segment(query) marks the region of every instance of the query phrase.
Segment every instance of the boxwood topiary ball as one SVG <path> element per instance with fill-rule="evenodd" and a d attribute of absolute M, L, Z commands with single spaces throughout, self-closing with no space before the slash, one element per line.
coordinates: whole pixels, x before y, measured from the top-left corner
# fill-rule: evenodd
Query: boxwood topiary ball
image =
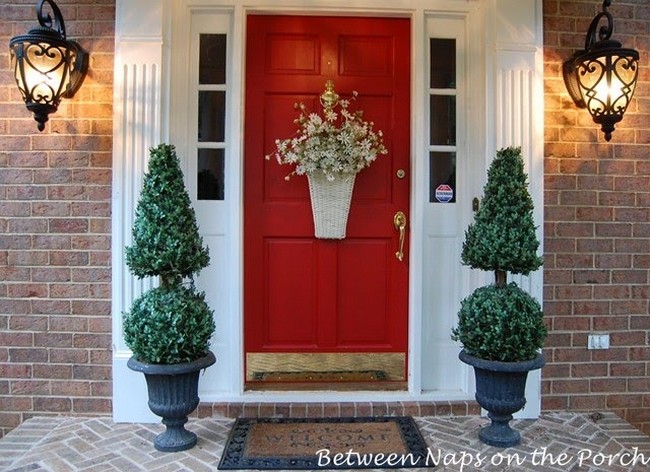
<path fill-rule="evenodd" d="M 132 351 L 136 359 L 142 362 L 156 364 L 174 364 L 190 362 L 200 358 L 208 352 L 210 338 L 215 329 L 213 314 L 204 299 L 204 293 L 180 285 L 170 288 L 160 287 L 150 290 L 134 301 L 130 312 L 123 315 L 124 338 L 127 345 Z"/>
<path fill-rule="evenodd" d="M 452 339 L 461 342 L 468 354 L 485 360 L 513 362 L 533 359 L 543 345 L 547 330 L 543 322 L 543 314 L 539 303 L 529 294 L 513 283 L 501 287 L 491 285 L 479 288 L 461 302 L 458 326 L 452 330 Z"/>

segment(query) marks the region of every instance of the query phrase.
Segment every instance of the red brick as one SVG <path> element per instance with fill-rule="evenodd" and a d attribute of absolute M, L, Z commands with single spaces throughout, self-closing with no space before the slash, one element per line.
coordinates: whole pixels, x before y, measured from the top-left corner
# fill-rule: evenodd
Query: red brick
<path fill-rule="evenodd" d="M 68 200 L 72 201 L 81 200 L 85 200 L 87 197 L 87 190 L 84 186 L 80 185 L 64 185 L 60 186 L 48 186 L 48 198 L 51 200 Z M 70 212 L 66 213 L 70 215 Z M 69 205 L 70 209 L 72 207 Z"/>
<path fill-rule="evenodd" d="M 615 395 L 607 395 L 607 408 L 626 408 L 641 407 L 643 404 L 643 397 L 640 395 L 623 395 L 619 393 Z"/>
<path fill-rule="evenodd" d="M 87 365 L 74 365 L 73 368 L 73 379 L 78 380 L 111 380 L 111 368 L 107 366 Z M 255 408 L 257 408 L 257 404 L 255 404 Z"/>
<path fill-rule="evenodd" d="M 619 238 L 614 241 L 614 251 L 620 253 L 645 254 L 650 253 L 650 239 L 643 239 L 637 238 L 629 239 L 623 238 Z"/>
<path fill-rule="evenodd" d="M 35 313 L 52 314 L 67 314 L 71 313 L 71 308 L 70 301 L 64 300 L 35 300 L 31 302 Z"/>
<path fill-rule="evenodd" d="M 90 292 L 90 288 L 89 284 L 63 283 L 50 283 L 50 289 L 49 293 L 51 298 L 74 298 L 78 299 L 82 298 L 87 298 Z"/>
<path fill-rule="evenodd" d="M 576 378 L 606 377 L 608 373 L 608 365 L 605 363 L 590 363 L 584 364 L 580 363 L 576 363 L 571 366 L 571 377 Z"/>
<path fill-rule="evenodd" d="M 109 414 L 112 410 L 112 402 L 110 398 L 73 398 L 73 412 L 82 414 L 95 413 Z"/>
<path fill-rule="evenodd" d="M 615 392 L 613 393 L 625 392 L 627 387 L 626 386 L 627 383 L 625 379 L 617 378 L 595 378 L 590 380 L 590 392 L 595 393 L 606 393 Z"/>
<path fill-rule="evenodd" d="M 593 322 L 593 329 L 597 331 L 603 331 L 622 330 L 627 329 L 629 323 L 627 317 L 619 316 L 601 316 L 599 317 L 594 317 Z"/>
<path fill-rule="evenodd" d="M 32 409 L 32 399 L 28 397 L 20 396 L 10 396 L 8 397 L 0 397 L 0 412 L 23 412 L 28 411 Z"/>
<path fill-rule="evenodd" d="M 71 280 L 75 282 L 86 282 L 107 283 L 111 281 L 111 273 L 110 269 L 106 268 L 73 268 L 71 272 Z"/>
<path fill-rule="evenodd" d="M 39 379 L 62 380 L 60 379 L 68 380 L 72 378 L 72 366 L 61 364 L 47 364 L 35 364 L 33 367 L 33 378 Z"/>
<path fill-rule="evenodd" d="M 633 378 L 627 379 L 627 391 L 632 392 L 641 392 L 647 395 L 650 390 L 650 378 L 646 377 L 644 378 Z"/>
<path fill-rule="evenodd" d="M 638 362 L 622 364 L 614 363 L 610 364 L 610 375 L 613 377 L 637 377 L 646 375 L 646 367 L 645 363 Z"/>
<path fill-rule="evenodd" d="M 595 257 L 595 268 L 606 268 L 610 269 L 625 268 L 632 268 L 632 256 L 625 254 L 597 254 Z"/>
<path fill-rule="evenodd" d="M 552 361 L 561 363 L 564 362 L 591 362 L 591 357 L 588 351 L 584 348 L 559 348 L 554 350 L 554 352 Z"/>
<path fill-rule="evenodd" d="M 602 284 L 610 282 L 610 271 L 604 270 L 574 270 L 573 273 L 573 283 L 581 285 L 588 284 Z"/>
<path fill-rule="evenodd" d="M 565 395 L 557 396 L 559 395 L 544 395 L 542 398 L 542 411 L 566 411 L 569 407 L 569 396 Z"/>
<path fill-rule="evenodd" d="M 89 359 L 88 351 L 84 350 L 78 349 L 73 349 L 49 348 L 50 356 L 50 362 L 53 364 L 83 364 L 88 363 Z"/>
<path fill-rule="evenodd" d="M 551 386 L 551 393 L 556 394 L 581 393 L 588 392 L 589 386 L 589 381 L 585 379 L 560 379 L 556 380 L 553 380 Z"/>
<path fill-rule="evenodd" d="M 11 315 L 9 318 L 8 327 L 12 332 L 23 331 L 42 331 L 47 330 L 48 324 L 48 317 L 35 315 Z M 31 342 L 25 335 L 25 341 L 31 344 Z M 31 339 L 31 334 L 29 336 Z"/>
<path fill-rule="evenodd" d="M 57 251 L 50 254 L 50 262 L 52 265 L 63 266 L 84 266 L 89 264 L 89 254 L 86 252 Z"/>
<path fill-rule="evenodd" d="M 641 329 L 650 330 L 650 316 L 645 315 L 639 316 L 629 316 L 630 322 L 630 329 Z M 648 313 L 647 309 L 644 313 Z"/>
<path fill-rule="evenodd" d="M 612 313 L 619 315 L 637 315 L 643 313 L 648 314 L 648 300 L 647 298 L 644 300 L 635 300 L 611 301 Z"/>
<path fill-rule="evenodd" d="M 33 174 L 34 183 L 41 184 L 46 184 L 50 185 L 55 184 L 67 184 L 71 182 L 72 172 L 68 169 L 59 169 L 54 168 L 50 169 L 34 169 Z M 48 191 L 52 189 L 50 188 Z"/>
<path fill-rule="evenodd" d="M 55 396 L 76 397 L 86 397 L 91 395 L 91 387 L 90 382 L 84 381 L 53 381 L 51 387 L 51 394 Z"/>
<path fill-rule="evenodd" d="M 72 334 L 54 333 L 40 333 L 36 332 L 38 333 L 34 333 L 34 346 L 60 347 L 72 347 Z"/>
<path fill-rule="evenodd" d="M 110 316 L 110 311 L 111 309 L 110 302 L 94 300 L 90 300 L 78 301 L 74 300 L 76 301 L 72 301 L 72 312 L 77 315 L 100 316 Z"/>
<path fill-rule="evenodd" d="M 51 384 L 49 380 L 20 380 L 20 381 L 11 381 L 11 394 L 16 396 L 37 395 L 47 395 L 51 394 Z"/>
<path fill-rule="evenodd" d="M 84 233 L 88 232 L 88 219 L 49 219 L 49 231 L 52 233 Z"/>
<path fill-rule="evenodd" d="M 111 211 L 110 203 L 104 202 L 74 202 L 71 206 L 71 215 L 74 216 L 110 217 L 110 209 Z"/>
<path fill-rule="evenodd" d="M 646 338 L 647 334 L 643 331 L 627 331 L 623 332 L 614 332 L 610 334 L 610 344 L 616 346 L 641 346 L 646 345 Z M 650 360 L 650 358 L 646 358 L 648 359 L 643 360 Z"/>
<path fill-rule="evenodd" d="M 593 299 L 626 299 L 630 297 L 630 291 L 629 287 L 625 286 L 615 285 L 609 285 L 607 286 L 593 286 Z"/>
<path fill-rule="evenodd" d="M 606 315 L 610 314 L 610 303 L 607 301 L 585 301 L 583 302 L 575 303 L 574 308 L 573 315 L 589 315 L 593 316 L 602 315 Z"/>
<path fill-rule="evenodd" d="M 617 347 L 610 345 L 610 348 L 606 350 L 597 350 L 591 351 L 591 357 L 594 362 L 627 362 L 629 355 L 629 349 L 626 347 Z"/>
<path fill-rule="evenodd" d="M 613 270 L 612 273 L 612 283 L 625 284 L 648 284 L 648 270 Z"/>
<path fill-rule="evenodd" d="M 592 223 L 576 222 L 566 222 L 562 223 L 556 223 L 556 235 L 562 237 L 592 237 L 594 234 L 594 226 Z"/>
<path fill-rule="evenodd" d="M 636 193 L 618 192 L 600 192 L 598 196 L 598 205 L 613 207 L 622 206 L 630 207 L 628 206 L 634 206 L 636 202 Z"/>
<path fill-rule="evenodd" d="M 596 207 L 578 207 L 576 210 L 576 221 L 592 221 L 596 222 L 611 221 L 613 220 L 614 211 L 610 208 Z"/>
<path fill-rule="evenodd" d="M 576 188 L 576 177 L 572 176 L 554 175 L 546 175 L 545 178 L 545 188 L 549 189 L 562 190 L 572 190 Z"/>
<path fill-rule="evenodd" d="M 70 215 L 70 204 L 65 202 L 34 202 L 32 205 L 32 216 L 45 216 L 49 217 L 56 216 L 66 216 Z M 49 222 L 48 225 L 49 228 Z"/>
<path fill-rule="evenodd" d="M 632 232 L 633 226 L 627 223 L 599 223 L 601 222 L 595 224 L 595 232 L 596 236 L 601 237 L 628 237 L 632 236 Z"/>
<path fill-rule="evenodd" d="M 70 398 L 56 397 L 34 397 L 33 401 L 34 405 L 34 410 L 38 411 L 59 412 L 72 412 L 72 401 Z"/>

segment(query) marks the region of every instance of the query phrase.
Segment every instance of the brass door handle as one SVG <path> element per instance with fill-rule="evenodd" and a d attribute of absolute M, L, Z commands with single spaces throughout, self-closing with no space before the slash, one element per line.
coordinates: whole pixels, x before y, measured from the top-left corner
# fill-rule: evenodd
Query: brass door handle
<path fill-rule="evenodd" d="M 401 211 L 398 211 L 394 216 L 394 225 L 396 229 L 400 231 L 399 242 L 399 247 L 397 252 L 395 253 L 396 257 L 400 262 L 403 261 L 404 255 L 403 251 L 407 222 L 405 214 Z"/>

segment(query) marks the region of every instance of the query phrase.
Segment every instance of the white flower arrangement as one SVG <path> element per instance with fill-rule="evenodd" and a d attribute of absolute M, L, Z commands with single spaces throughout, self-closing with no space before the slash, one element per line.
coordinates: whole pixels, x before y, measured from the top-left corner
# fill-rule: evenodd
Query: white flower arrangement
<path fill-rule="evenodd" d="M 300 110 L 300 115 L 294 122 L 300 126 L 295 137 L 283 140 L 275 139 L 276 151 L 265 158 L 270 159 L 273 155 L 279 164 L 294 164 L 296 169 L 284 178 L 288 180 L 293 174 L 300 175 L 322 172 L 330 182 L 335 180 L 335 176 L 343 174 L 355 174 L 371 164 L 381 154 L 387 154 L 387 150 L 383 143 L 383 132 L 372 129 L 374 124 L 363 120 L 363 110 L 358 110 L 353 112 L 349 110 L 350 100 L 339 100 L 336 95 L 336 101 L 323 104 L 323 116 L 313 112 L 309 112 L 303 103 L 295 103 L 295 108 Z M 352 100 L 356 99 L 358 93 L 353 91 Z M 341 108 L 338 113 L 334 110 L 337 106 Z"/>

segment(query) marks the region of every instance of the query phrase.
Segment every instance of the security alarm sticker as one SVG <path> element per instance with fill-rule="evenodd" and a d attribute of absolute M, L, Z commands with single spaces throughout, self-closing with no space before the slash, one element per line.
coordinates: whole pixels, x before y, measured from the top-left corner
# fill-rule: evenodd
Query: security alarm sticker
<path fill-rule="evenodd" d="M 435 190 L 435 197 L 437 201 L 442 203 L 446 203 L 450 202 L 453 198 L 454 194 L 453 189 L 449 185 L 445 184 L 440 184 Z"/>

